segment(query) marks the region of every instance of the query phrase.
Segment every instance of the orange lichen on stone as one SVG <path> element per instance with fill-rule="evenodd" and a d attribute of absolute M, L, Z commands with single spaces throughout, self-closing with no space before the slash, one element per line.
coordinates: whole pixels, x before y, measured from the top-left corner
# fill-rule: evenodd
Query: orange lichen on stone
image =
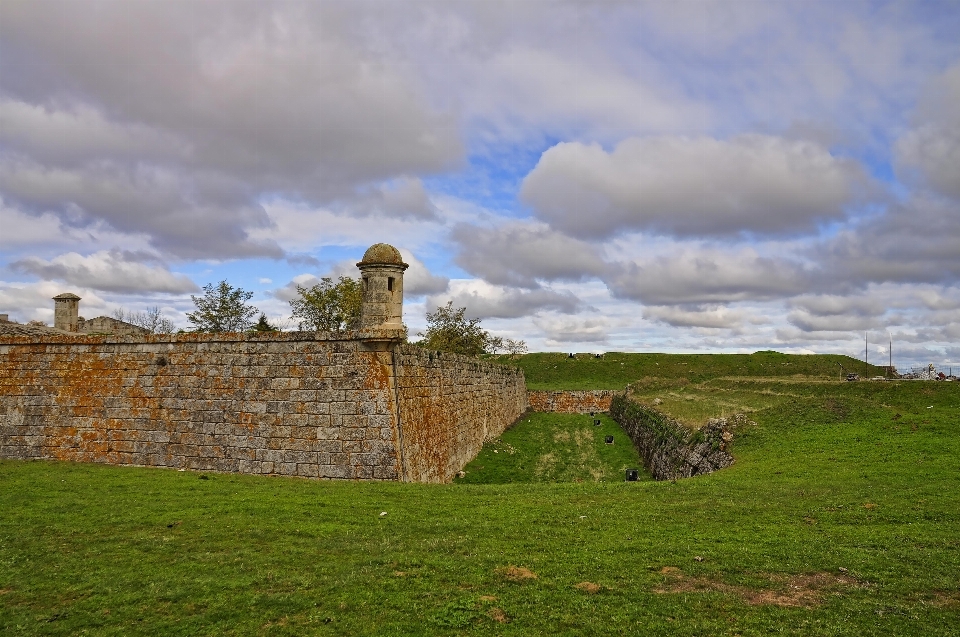
<path fill-rule="evenodd" d="M 392 330 L 367 330 L 343 335 L 292 333 L 256 334 L 192 334 L 134 337 L 53 336 L 42 342 L 36 338 L 0 339 L 0 458 L 44 458 L 324 478 L 447 481 L 477 452 L 485 439 L 498 434 L 526 409 L 526 396 L 522 373 L 492 363 L 448 356 L 439 366 L 432 353 L 390 341 Z M 401 466 L 401 452 L 409 462 Z"/>
<path fill-rule="evenodd" d="M 608 411 L 613 397 L 620 392 L 609 390 L 532 390 L 527 392 L 531 410 L 541 412 L 574 413 L 604 412 Z"/>

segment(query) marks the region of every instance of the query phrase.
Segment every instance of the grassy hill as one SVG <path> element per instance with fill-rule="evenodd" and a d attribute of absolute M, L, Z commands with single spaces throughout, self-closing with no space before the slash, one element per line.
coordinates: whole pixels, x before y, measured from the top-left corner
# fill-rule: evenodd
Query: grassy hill
<path fill-rule="evenodd" d="M 843 383 L 769 371 L 807 358 L 757 354 L 738 362 L 763 368 L 754 379 L 725 372 L 709 377 L 686 376 L 688 383 L 630 372 L 638 395 L 680 394 L 679 404 L 744 402 L 755 424 L 737 430 L 732 448 L 737 464 L 716 473 L 676 482 L 621 482 L 617 474 L 631 459 L 624 447 L 598 447 L 598 436 L 615 425 L 606 420 L 591 438 L 585 416 L 535 415 L 484 449 L 462 481 L 448 485 L 330 482 L 46 462 L 0 461 L 0 634 L 8 635 L 642 635 L 954 636 L 960 629 L 960 382 Z M 696 359 L 670 361 L 663 354 L 651 361 L 673 370 Z M 736 367 L 735 357 L 696 370 Z M 530 355 L 547 365 L 554 355 Z M 708 397 L 687 401 L 684 391 Z"/>
<path fill-rule="evenodd" d="M 682 379 L 692 383 L 723 377 L 789 377 L 826 380 L 839 379 L 848 372 L 864 375 L 865 367 L 863 361 L 840 355 L 791 355 L 774 352 L 759 352 L 752 354 L 648 354 L 611 352 L 598 359 L 589 354 L 579 354 L 573 359 L 562 353 L 537 353 L 524 355 L 515 361 L 524 371 L 528 388 L 533 390 L 552 389 L 580 390 L 587 389 L 623 389 L 628 384 L 644 378 Z M 886 368 L 869 365 L 866 372 L 870 376 L 883 376 Z"/>
<path fill-rule="evenodd" d="M 476 458 L 465 467 L 464 476 L 454 481 L 466 484 L 593 482 L 624 482 L 626 468 L 640 469 L 641 479 L 651 479 L 646 473 L 638 453 L 617 423 L 606 415 L 530 413 L 499 438 L 485 445 Z M 606 444 L 606 436 L 614 436 L 613 444 Z M 595 425 L 593 420 L 600 420 L 600 426 Z"/>

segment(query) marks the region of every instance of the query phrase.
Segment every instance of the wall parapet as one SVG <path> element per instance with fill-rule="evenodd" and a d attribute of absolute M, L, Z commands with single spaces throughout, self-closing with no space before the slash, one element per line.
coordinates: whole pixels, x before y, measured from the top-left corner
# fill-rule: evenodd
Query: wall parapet
<path fill-rule="evenodd" d="M 709 473 L 733 464 L 734 458 L 726 449 L 732 437 L 726 419 L 712 419 L 698 430 L 694 430 L 653 409 L 637 403 L 621 394 L 612 399 L 610 416 L 618 422 L 634 443 L 652 476 L 657 480 L 671 480 Z"/>
<path fill-rule="evenodd" d="M 51 330 L 49 334 L 27 335 L 10 335 L 0 333 L 0 348 L 13 345 L 69 345 L 132 344 L 138 345 L 153 344 L 201 343 L 245 343 L 270 342 L 385 340 L 399 343 L 403 337 L 403 329 L 388 329 L 366 328 L 341 332 L 294 331 L 290 332 L 247 332 L 225 333 L 187 332 L 169 334 L 122 335 L 102 334 L 87 334 L 79 332 L 66 332 Z"/>

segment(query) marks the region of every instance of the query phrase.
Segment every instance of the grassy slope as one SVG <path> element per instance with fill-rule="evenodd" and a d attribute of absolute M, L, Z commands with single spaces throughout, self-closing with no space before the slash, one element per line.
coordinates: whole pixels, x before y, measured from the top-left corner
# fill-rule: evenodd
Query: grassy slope
<path fill-rule="evenodd" d="M 0 634 L 291 634 L 720 635 L 953 635 L 960 634 L 960 386 L 952 383 L 846 384 L 844 396 L 810 391 L 752 415 L 759 425 L 741 432 L 734 443 L 737 465 L 713 475 L 677 482 L 468 485 L 353 484 L 214 474 L 207 481 L 189 472 L 38 462 L 0 462 Z M 819 572 L 838 573 L 842 567 L 862 582 L 826 593 L 820 606 L 797 608 L 747 604 L 733 587 L 789 589 L 777 576 Z M 664 566 L 726 585 L 726 591 L 656 593 L 671 584 Z M 510 565 L 529 567 L 539 578 L 513 583 L 501 573 Z M 584 580 L 604 587 L 594 596 L 573 587 Z"/>
<path fill-rule="evenodd" d="M 760 352 L 753 354 L 640 354 L 611 352 L 599 360 L 583 353 L 573 360 L 560 353 L 539 353 L 522 356 L 514 363 L 523 368 L 529 389 L 612 389 L 621 390 L 628 384 L 644 378 L 680 379 L 695 383 L 722 377 L 801 377 L 823 379 L 840 379 L 842 370 L 864 374 L 864 362 L 846 356 L 834 355 L 790 355 L 773 352 Z M 884 368 L 869 365 L 869 376 L 884 375 Z"/>
<path fill-rule="evenodd" d="M 475 484 L 605 481 L 623 482 L 627 468 L 639 469 L 644 473 L 642 461 L 629 439 L 615 422 L 606 415 L 556 414 L 531 413 L 497 439 L 486 445 L 474 460 L 465 467 L 465 477 L 455 480 L 460 483 Z M 615 436 L 613 444 L 605 444 L 605 438 L 609 435 Z M 594 419 L 601 421 L 601 426 L 593 426 Z"/>

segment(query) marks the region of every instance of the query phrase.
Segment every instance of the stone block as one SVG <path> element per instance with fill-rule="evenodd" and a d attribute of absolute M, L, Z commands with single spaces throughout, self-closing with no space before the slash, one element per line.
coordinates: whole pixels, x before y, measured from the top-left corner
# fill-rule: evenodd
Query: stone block
<path fill-rule="evenodd" d="M 392 481 L 400 479 L 395 466 L 389 466 L 377 465 L 373 467 L 372 475 L 373 479 L 380 480 L 388 480 Z"/>
<path fill-rule="evenodd" d="M 340 431 L 340 438 L 345 441 L 350 440 L 363 440 L 366 436 L 366 429 L 358 427 L 356 428 L 342 428 Z"/>
<path fill-rule="evenodd" d="M 286 476 L 296 475 L 296 463 L 275 463 L 273 472 L 279 475 L 288 475 Z"/>
<path fill-rule="evenodd" d="M 373 479 L 373 475 L 374 467 L 363 465 L 353 466 L 352 475 L 352 479 L 369 480 Z"/>
<path fill-rule="evenodd" d="M 312 447 L 314 451 L 329 453 L 338 453 L 343 451 L 343 443 L 338 440 L 317 440 L 312 443 Z"/>
<path fill-rule="evenodd" d="M 349 477 L 349 467 L 338 464 L 331 465 L 318 465 L 318 477 L 333 479 L 345 479 Z"/>
<path fill-rule="evenodd" d="M 358 453 L 363 451 L 363 445 L 364 441 L 358 440 L 347 440 L 342 443 L 342 451 L 349 453 Z"/>
<path fill-rule="evenodd" d="M 315 478 L 319 477 L 319 471 L 318 465 L 314 464 L 297 464 L 297 475 L 303 477 Z"/>

